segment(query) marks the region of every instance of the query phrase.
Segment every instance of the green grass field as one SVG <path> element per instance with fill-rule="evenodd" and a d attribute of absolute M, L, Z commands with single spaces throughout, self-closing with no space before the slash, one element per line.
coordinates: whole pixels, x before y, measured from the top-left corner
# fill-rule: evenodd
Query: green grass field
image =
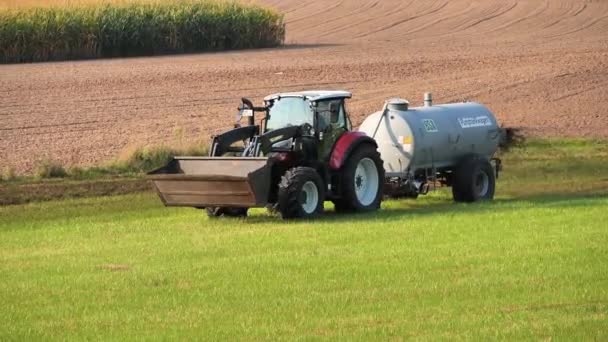
<path fill-rule="evenodd" d="M 578 141 L 537 141 L 504 156 L 505 174 L 499 181 L 497 201 L 480 204 L 454 204 L 445 190 L 417 200 L 387 201 L 378 213 L 358 215 L 336 215 L 331 211 L 317 221 L 284 222 L 258 209 L 246 220 L 225 219 L 209 220 L 199 211 L 192 209 L 166 209 L 152 193 L 0 207 L 0 339 L 246 339 L 337 338 L 363 340 L 397 338 L 434 339 L 608 340 L 608 180 L 608 142 Z"/>

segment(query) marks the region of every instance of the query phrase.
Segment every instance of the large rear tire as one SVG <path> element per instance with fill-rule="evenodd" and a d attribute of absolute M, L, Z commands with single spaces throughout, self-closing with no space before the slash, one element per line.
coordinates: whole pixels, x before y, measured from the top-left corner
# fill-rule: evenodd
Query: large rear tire
<path fill-rule="evenodd" d="M 288 170 L 283 176 L 279 185 L 277 209 L 283 219 L 302 218 L 310 218 L 319 215 L 323 212 L 323 207 L 325 196 L 325 187 L 323 181 L 315 169 L 308 167 L 296 167 Z"/>
<path fill-rule="evenodd" d="M 333 201 L 337 212 L 351 212 L 356 211 L 363 212 L 379 210 L 383 195 L 384 170 L 382 159 L 374 145 L 366 144 L 357 148 L 349 158 L 346 163 L 341 173 L 342 177 L 341 185 L 342 195 L 340 199 Z"/>
<path fill-rule="evenodd" d="M 207 214 L 210 218 L 214 218 L 223 216 L 228 217 L 247 217 L 248 213 L 248 208 L 239 208 L 217 207 L 207 207 L 206 210 Z"/>
<path fill-rule="evenodd" d="M 495 193 L 495 172 L 489 161 L 485 158 L 480 156 L 475 155 L 469 157 L 462 161 L 460 165 L 455 170 L 453 178 L 452 187 L 453 199 L 457 202 L 472 202 L 488 200 L 492 200 Z"/>

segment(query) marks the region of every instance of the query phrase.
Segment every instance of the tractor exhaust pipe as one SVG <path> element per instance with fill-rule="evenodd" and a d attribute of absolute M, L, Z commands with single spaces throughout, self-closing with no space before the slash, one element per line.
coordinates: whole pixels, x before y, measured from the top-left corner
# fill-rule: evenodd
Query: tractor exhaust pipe
<path fill-rule="evenodd" d="M 432 94 L 430 92 L 426 92 L 424 95 L 424 107 L 431 107 L 432 105 L 433 100 L 432 99 Z"/>

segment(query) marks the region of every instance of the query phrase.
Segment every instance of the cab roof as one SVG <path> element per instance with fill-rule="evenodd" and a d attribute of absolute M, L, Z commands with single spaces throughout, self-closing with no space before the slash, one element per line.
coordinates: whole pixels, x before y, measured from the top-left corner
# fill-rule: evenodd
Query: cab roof
<path fill-rule="evenodd" d="M 318 90 L 312 91 L 290 92 L 282 93 L 278 93 L 270 95 L 264 98 L 264 101 L 269 101 L 274 100 L 281 97 L 300 97 L 306 99 L 310 101 L 318 101 L 327 99 L 346 98 L 351 98 L 352 94 L 351 92 L 339 90 L 340 91 Z"/>

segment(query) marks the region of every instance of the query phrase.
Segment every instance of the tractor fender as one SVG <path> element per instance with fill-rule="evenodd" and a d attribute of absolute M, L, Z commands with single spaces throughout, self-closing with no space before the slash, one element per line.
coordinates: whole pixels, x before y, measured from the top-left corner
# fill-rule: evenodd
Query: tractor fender
<path fill-rule="evenodd" d="M 347 132 L 340 136 L 340 137 L 335 144 L 330 157 L 329 166 L 331 170 L 339 170 L 344 164 L 352 152 L 356 150 L 361 144 L 370 144 L 377 148 L 378 146 L 376 141 L 363 132 L 353 131 L 355 132 Z"/>

